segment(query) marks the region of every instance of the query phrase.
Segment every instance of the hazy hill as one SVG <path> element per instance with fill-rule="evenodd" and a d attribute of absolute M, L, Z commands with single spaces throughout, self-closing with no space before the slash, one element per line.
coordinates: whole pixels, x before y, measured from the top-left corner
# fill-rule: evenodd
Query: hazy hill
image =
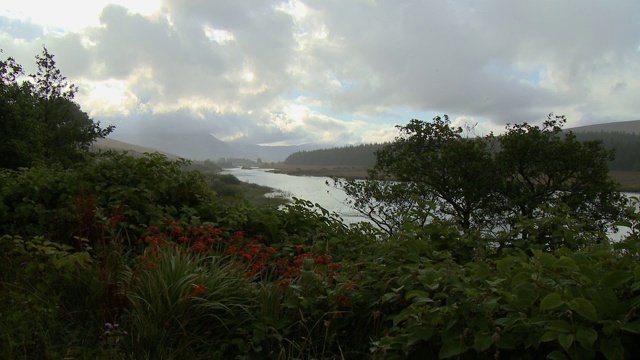
<path fill-rule="evenodd" d="M 617 122 L 591 125 L 576 127 L 566 129 L 577 133 L 580 132 L 611 132 L 632 133 L 636 134 L 640 133 L 640 120 L 635 120 L 631 121 Z"/>
<path fill-rule="evenodd" d="M 259 158 L 264 162 L 277 162 L 285 160 L 290 155 L 294 152 L 315 150 L 322 147 L 322 145 L 310 144 L 287 146 L 265 146 L 235 142 L 230 142 L 229 145 L 234 148 L 238 149 L 242 149 L 244 153 L 252 154 L 249 156 L 242 156 L 246 158 L 253 159 Z"/>
<path fill-rule="evenodd" d="M 283 161 L 292 154 L 300 152 L 307 152 L 323 148 L 328 149 L 330 145 L 307 144 L 296 146 L 263 146 L 238 142 L 223 142 L 211 134 L 199 132 L 175 134 L 158 132 L 139 134 L 115 132 L 107 139 L 111 142 L 111 147 L 124 149 L 133 152 L 159 151 L 169 154 L 175 154 L 174 157 L 182 157 L 194 160 L 217 160 L 223 158 L 244 158 L 254 160 L 260 159 L 264 162 Z M 620 132 L 640 134 L 640 120 L 600 124 L 568 128 L 576 133 L 597 132 Z M 330 155 L 334 160 L 336 155 Z"/>
<path fill-rule="evenodd" d="M 210 134 L 199 132 L 174 134 L 160 132 L 139 134 L 127 133 L 119 133 L 116 132 L 111 136 L 119 141 L 159 150 L 193 160 L 213 160 L 233 158 L 244 158 L 254 160 L 260 159 L 264 162 L 282 161 L 292 153 L 303 150 L 318 149 L 319 145 L 283 146 L 264 146 L 234 142 L 227 143 Z"/>
<path fill-rule="evenodd" d="M 103 139 L 96 139 L 92 147 L 92 150 L 96 151 L 100 150 L 104 151 L 109 150 L 121 151 L 125 151 L 134 156 L 141 155 L 146 152 L 151 153 L 158 152 L 164 154 L 167 158 L 172 159 L 177 159 L 178 157 L 176 155 L 160 151 L 156 149 L 136 145 L 116 140 L 109 138 Z"/>
<path fill-rule="evenodd" d="M 204 160 L 208 159 L 215 160 L 219 158 L 236 157 L 245 157 L 239 156 L 238 151 L 222 141 L 209 134 L 200 132 L 175 134 L 158 132 L 150 132 L 141 134 L 114 133 L 112 137 L 124 142 L 152 148 L 193 160 Z"/>

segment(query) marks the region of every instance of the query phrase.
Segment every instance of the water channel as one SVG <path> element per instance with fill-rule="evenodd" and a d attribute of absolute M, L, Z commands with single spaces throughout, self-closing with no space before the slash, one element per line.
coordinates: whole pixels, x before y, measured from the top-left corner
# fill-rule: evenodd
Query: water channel
<path fill-rule="evenodd" d="M 226 169 L 221 173 L 233 175 L 243 182 L 252 183 L 269 187 L 275 189 L 280 196 L 285 196 L 290 198 L 294 197 L 307 200 L 318 204 L 329 211 L 338 213 L 343 219 L 345 223 L 353 223 L 367 220 L 358 213 L 344 204 L 347 197 L 343 191 L 332 186 L 333 182 L 331 178 L 327 177 L 307 176 L 296 176 L 284 174 L 280 174 L 272 172 L 273 169 L 253 168 L 249 169 L 233 168 Z M 613 240 L 620 240 L 629 230 L 621 227 L 618 233 L 610 235 Z M 640 193 L 623 193 L 627 196 L 633 196 L 640 197 Z"/>
<path fill-rule="evenodd" d="M 332 186 L 333 180 L 328 177 L 306 176 L 295 176 L 284 174 L 273 173 L 272 169 L 254 168 L 250 169 L 233 168 L 225 169 L 221 174 L 230 174 L 244 182 L 256 184 L 272 188 L 278 192 L 276 195 L 290 198 L 294 197 L 310 201 L 332 212 L 338 213 L 346 223 L 353 223 L 366 220 L 358 213 L 344 204 L 347 197 L 343 191 Z"/>

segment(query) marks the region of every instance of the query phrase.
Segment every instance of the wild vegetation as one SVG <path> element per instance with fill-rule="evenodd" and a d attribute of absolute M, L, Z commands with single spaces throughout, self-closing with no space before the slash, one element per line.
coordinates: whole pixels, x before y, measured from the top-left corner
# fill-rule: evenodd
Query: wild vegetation
<path fill-rule="evenodd" d="M 400 220 L 388 233 L 367 223 L 346 225 L 339 216 L 301 198 L 281 208 L 253 206 L 239 197 L 225 197 L 215 192 L 203 172 L 185 169 L 186 160 L 171 161 L 156 153 L 137 158 L 113 152 L 89 156 L 79 146 L 74 161 L 33 162 L 21 167 L 4 166 L 0 174 L 0 357 L 7 359 L 384 359 L 439 358 L 484 359 L 549 359 L 631 358 L 639 351 L 640 245 L 638 198 L 626 202 L 612 195 L 607 173 L 601 171 L 606 153 L 598 143 L 581 143 L 571 137 L 551 138 L 558 123 L 554 117 L 547 127 L 514 126 L 498 151 L 487 153 L 485 140 L 466 140 L 444 120 L 413 121 L 403 128 L 405 135 L 378 152 L 376 175 L 394 174 L 400 182 L 364 182 L 385 185 L 368 190 L 383 212 Z M 508 178 L 490 178 L 487 174 L 472 175 L 486 161 L 499 158 L 502 168 L 528 170 Z M 622 223 L 632 231 L 614 244 L 600 230 Z M 564 159 L 583 155 L 589 169 L 578 168 L 563 174 Z M 468 170 L 448 167 L 463 153 L 477 160 Z M 434 174 L 422 172 L 415 161 L 423 161 L 441 165 Z M 532 157 L 523 159 L 514 149 L 523 140 Z M 503 231 L 487 231 L 490 221 L 508 225 Z M 550 173 L 569 177 L 568 183 L 551 181 Z M 491 191 L 492 199 L 485 198 L 473 185 Z M 623 211 L 609 212 L 613 204 Z"/>

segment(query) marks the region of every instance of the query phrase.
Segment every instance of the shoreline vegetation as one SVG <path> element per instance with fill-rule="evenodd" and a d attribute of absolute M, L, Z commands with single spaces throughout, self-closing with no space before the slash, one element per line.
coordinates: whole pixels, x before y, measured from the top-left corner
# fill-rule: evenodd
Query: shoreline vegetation
<path fill-rule="evenodd" d="M 368 168 L 364 167 L 337 166 L 295 165 L 275 164 L 272 172 L 298 176 L 312 176 L 341 177 L 357 179 L 366 179 Z M 640 192 L 640 171 L 622 171 L 616 170 L 610 172 L 611 177 L 620 184 L 620 191 L 625 192 Z"/>

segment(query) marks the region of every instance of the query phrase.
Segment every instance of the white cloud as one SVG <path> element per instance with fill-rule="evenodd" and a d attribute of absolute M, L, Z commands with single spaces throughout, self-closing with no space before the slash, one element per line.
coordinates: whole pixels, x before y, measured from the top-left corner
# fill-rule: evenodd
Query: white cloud
<path fill-rule="evenodd" d="M 97 117 L 119 117 L 118 132 L 135 128 L 134 123 L 155 115 L 163 118 L 162 125 L 171 128 L 171 118 L 194 119 L 181 123 L 181 129 L 204 128 L 222 137 L 265 143 L 352 142 L 391 141 L 395 123 L 406 124 L 413 116 L 427 120 L 434 114 L 450 114 L 457 121 L 477 121 L 477 132 L 502 130 L 505 123 L 542 121 L 548 112 L 567 115 L 570 127 L 596 122 L 640 119 L 640 104 L 636 98 L 640 87 L 640 24 L 637 20 L 640 3 L 634 0 L 618 0 L 615 5 L 595 0 L 517 2 L 505 0 L 443 2 L 439 0 L 366 1 L 310 0 L 183 1 L 179 0 L 45 2 L 26 0 L 6 2 L 0 9 L 0 41 L 7 55 L 15 56 L 31 72 L 33 59 L 44 43 L 55 56 L 61 71 L 82 88 L 78 98 L 83 109 Z"/>

